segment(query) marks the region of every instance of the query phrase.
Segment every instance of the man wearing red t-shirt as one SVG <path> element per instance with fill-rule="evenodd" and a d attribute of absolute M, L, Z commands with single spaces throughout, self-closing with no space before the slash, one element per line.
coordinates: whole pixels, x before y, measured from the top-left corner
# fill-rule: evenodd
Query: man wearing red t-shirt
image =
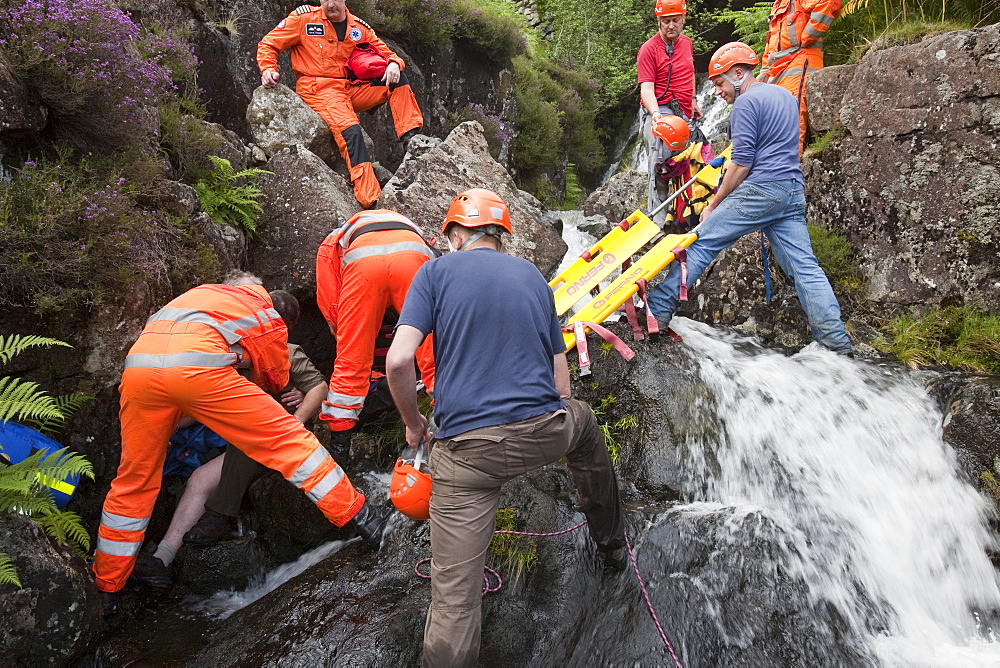
<path fill-rule="evenodd" d="M 648 151 L 649 195 L 649 206 L 652 210 L 667 197 L 657 189 L 656 166 L 671 157 L 669 149 L 651 133 L 652 124 L 662 115 L 679 115 L 688 120 L 701 118 L 702 114 L 695 100 L 695 81 L 692 43 L 688 36 L 681 34 L 686 19 L 686 0 L 657 0 L 655 8 L 659 31 L 645 42 L 638 52 L 637 61 L 638 81 L 640 85 L 640 120 Z M 662 211 L 653 218 L 658 223 L 664 223 L 666 211 Z"/>

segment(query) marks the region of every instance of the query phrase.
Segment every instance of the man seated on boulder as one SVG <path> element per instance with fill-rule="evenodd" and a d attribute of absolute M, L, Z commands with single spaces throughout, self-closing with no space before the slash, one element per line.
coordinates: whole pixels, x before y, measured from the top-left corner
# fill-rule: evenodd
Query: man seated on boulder
<path fill-rule="evenodd" d="M 298 77 L 296 92 L 328 125 L 349 171 L 356 198 L 363 208 L 368 208 L 379 198 L 381 187 L 375 175 L 356 112 L 369 110 L 388 100 L 397 135 L 404 144 L 422 128 L 423 118 L 404 72 L 405 62 L 384 44 L 367 24 L 350 13 L 344 0 L 320 0 L 320 7 L 305 5 L 298 7 L 258 43 L 257 57 L 263 87 L 272 89 L 279 82 L 278 55 L 286 49 L 291 49 L 291 67 Z"/>
<path fill-rule="evenodd" d="M 235 533 L 237 516 L 246 491 L 254 481 L 269 470 L 234 447 L 197 468 L 191 473 L 165 535 L 152 551 L 140 553 L 130 579 L 155 588 L 168 588 L 173 582 L 171 565 L 183 542 L 204 545 L 213 544 Z M 317 416 L 322 401 L 326 394 L 326 381 L 299 345 L 289 343 L 290 383 L 278 393 L 272 395 L 298 420 L 306 425 Z M 269 292 L 275 309 L 290 331 L 299 320 L 300 306 L 297 299 L 287 291 L 277 290 Z M 193 419 L 184 417 L 179 425 L 179 429 L 195 424 Z M 249 375 L 247 370 L 241 370 L 241 375 Z"/>

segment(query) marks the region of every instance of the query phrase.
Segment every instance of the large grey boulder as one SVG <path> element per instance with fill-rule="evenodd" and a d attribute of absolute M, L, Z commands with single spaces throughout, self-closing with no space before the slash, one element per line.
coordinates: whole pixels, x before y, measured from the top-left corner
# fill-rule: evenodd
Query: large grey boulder
<path fill-rule="evenodd" d="M 428 236 L 439 235 L 442 221 L 453 198 L 464 190 L 477 187 L 490 189 L 499 194 L 509 207 L 514 234 L 506 246 L 506 253 L 527 259 L 536 265 L 544 276 L 548 277 L 558 265 L 567 248 L 557 231 L 545 219 L 540 203 L 531 195 L 517 189 L 508 172 L 490 155 L 481 124 L 471 121 L 458 125 L 444 141 L 432 146 L 424 146 L 418 154 L 410 153 L 383 191 L 378 203 L 380 207 L 399 211 L 414 221 Z"/>
<path fill-rule="evenodd" d="M 318 114 L 305 104 L 295 92 L 282 83 L 271 89 L 259 86 L 254 92 L 246 113 L 246 120 L 255 143 L 263 149 L 268 156 L 272 156 L 286 147 L 301 145 L 325 161 L 333 159 L 336 153 L 329 128 Z"/>
<path fill-rule="evenodd" d="M 843 122 L 840 113 L 846 91 L 853 78 L 857 68 L 856 64 L 843 65 L 827 67 L 809 76 L 806 92 L 807 103 L 809 114 L 809 125 L 812 132 L 818 134 L 824 133 L 834 128 L 843 127 Z"/>
<path fill-rule="evenodd" d="M 0 551 L 11 557 L 22 587 L 9 584 L 0 585 L 0 617 L 3 621 L 4 631 L 0 636 L 0 649 L 3 653 L 3 663 L 10 666 L 71 665 L 93 645 L 103 631 L 103 611 L 99 593 L 84 560 L 69 547 L 56 544 L 37 523 L 20 515 L 10 514 L 0 516 Z"/>
<path fill-rule="evenodd" d="M 648 180 L 646 175 L 633 170 L 616 173 L 603 185 L 588 196 L 583 209 L 586 216 L 599 215 L 604 216 L 612 226 L 616 224 L 639 208 L 645 208 L 647 203 Z"/>
<path fill-rule="evenodd" d="M 860 253 L 862 269 L 869 278 L 868 299 L 895 308 L 950 302 L 964 303 L 996 311 L 1000 307 L 1000 230 L 996 224 L 996 203 L 1000 198 L 1000 37 L 1000 24 L 949 33 L 914 44 L 869 52 L 856 67 L 842 97 L 822 90 L 830 77 L 832 90 L 842 85 L 837 76 L 820 73 L 812 78 L 810 101 L 828 100 L 829 111 L 815 103 L 810 112 L 820 117 L 839 116 L 847 131 L 843 138 L 819 154 L 807 154 L 804 163 L 810 219 L 847 236 Z"/>
<path fill-rule="evenodd" d="M 249 269 L 260 276 L 268 288 L 288 290 L 303 300 L 315 294 L 315 259 L 318 246 L 332 230 L 342 224 L 360 208 L 350 186 L 342 177 L 333 171 L 317 156 L 308 150 L 293 147 L 280 150 L 263 168 L 274 174 L 262 176 L 257 184 L 265 194 L 261 201 L 263 209 L 259 219 L 257 234 L 248 259 Z"/>

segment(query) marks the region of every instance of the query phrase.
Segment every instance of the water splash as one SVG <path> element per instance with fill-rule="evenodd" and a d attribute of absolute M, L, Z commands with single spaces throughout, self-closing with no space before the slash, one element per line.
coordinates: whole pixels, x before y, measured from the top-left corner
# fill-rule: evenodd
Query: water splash
<path fill-rule="evenodd" d="M 1000 645 L 974 612 L 1000 610 L 1000 587 L 986 552 L 991 544 L 985 500 L 959 476 L 956 455 L 941 437 L 942 416 L 917 380 L 905 370 L 849 360 L 813 344 L 791 357 L 765 350 L 741 338 L 680 317 L 671 322 L 699 359 L 701 377 L 711 391 L 703 410 L 719 423 L 718 443 L 689 442 L 690 499 L 757 509 L 785 531 L 786 538 L 780 548 L 782 566 L 806 581 L 813 601 L 831 603 L 858 632 L 872 638 L 873 652 L 885 665 L 1000 665 Z"/>

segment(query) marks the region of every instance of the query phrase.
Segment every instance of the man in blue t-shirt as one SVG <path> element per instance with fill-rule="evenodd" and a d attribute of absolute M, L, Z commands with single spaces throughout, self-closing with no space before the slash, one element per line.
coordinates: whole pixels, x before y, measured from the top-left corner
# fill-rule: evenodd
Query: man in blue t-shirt
<path fill-rule="evenodd" d="M 502 233 L 512 233 L 508 208 L 494 192 L 476 188 L 458 195 L 449 209 L 442 230 L 455 252 L 426 263 L 416 274 L 410 286 L 387 359 L 387 373 L 392 394 L 406 426 L 406 440 L 413 448 L 430 436 L 427 419 L 419 413 L 416 400 L 414 361 L 417 347 L 432 332 L 436 362 L 435 417 L 438 426 L 429 460 L 433 486 L 430 508 L 432 560 L 432 599 L 425 626 L 422 663 L 426 666 L 475 666 L 479 655 L 483 569 L 504 482 L 564 457 L 573 475 L 591 535 L 610 566 L 624 566 L 624 524 L 616 477 L 594 414 L 585 403 L 571 398 L 569 372 L 552 292 L 536 267 L 527 261 L 500 253 Z"/>
<path fill-rule="evenodd" d="M 730 128 L 732 147 L 731 162 L 711 203 L 704 209 L 698 238 L 687 250 L 688 288 L 715 257 L 746 234 L 761 230 L 769 240 L 776 260 L 795 285 L 796 291 L 807 316 L 814 339 L 837 353 L 852 354 L 852 346 L 841 318 L 840 307 L 830 285 L 813 252 L 805 220 L 806 205 L 799 153 L 799 108 L 795 98 L 779 85 L 757 82 L 751 74 L 759 59 L 750 47 L 740 42 L 731 42 L 717 50 L 709 63 L 709 75 L 718 95 L 732 105 Z M 681 269 L 680 264 L 674 261 L 665 277 L 649 293 L 649 306 L 658 320 L 668 323 L 678 305 Z"/>

